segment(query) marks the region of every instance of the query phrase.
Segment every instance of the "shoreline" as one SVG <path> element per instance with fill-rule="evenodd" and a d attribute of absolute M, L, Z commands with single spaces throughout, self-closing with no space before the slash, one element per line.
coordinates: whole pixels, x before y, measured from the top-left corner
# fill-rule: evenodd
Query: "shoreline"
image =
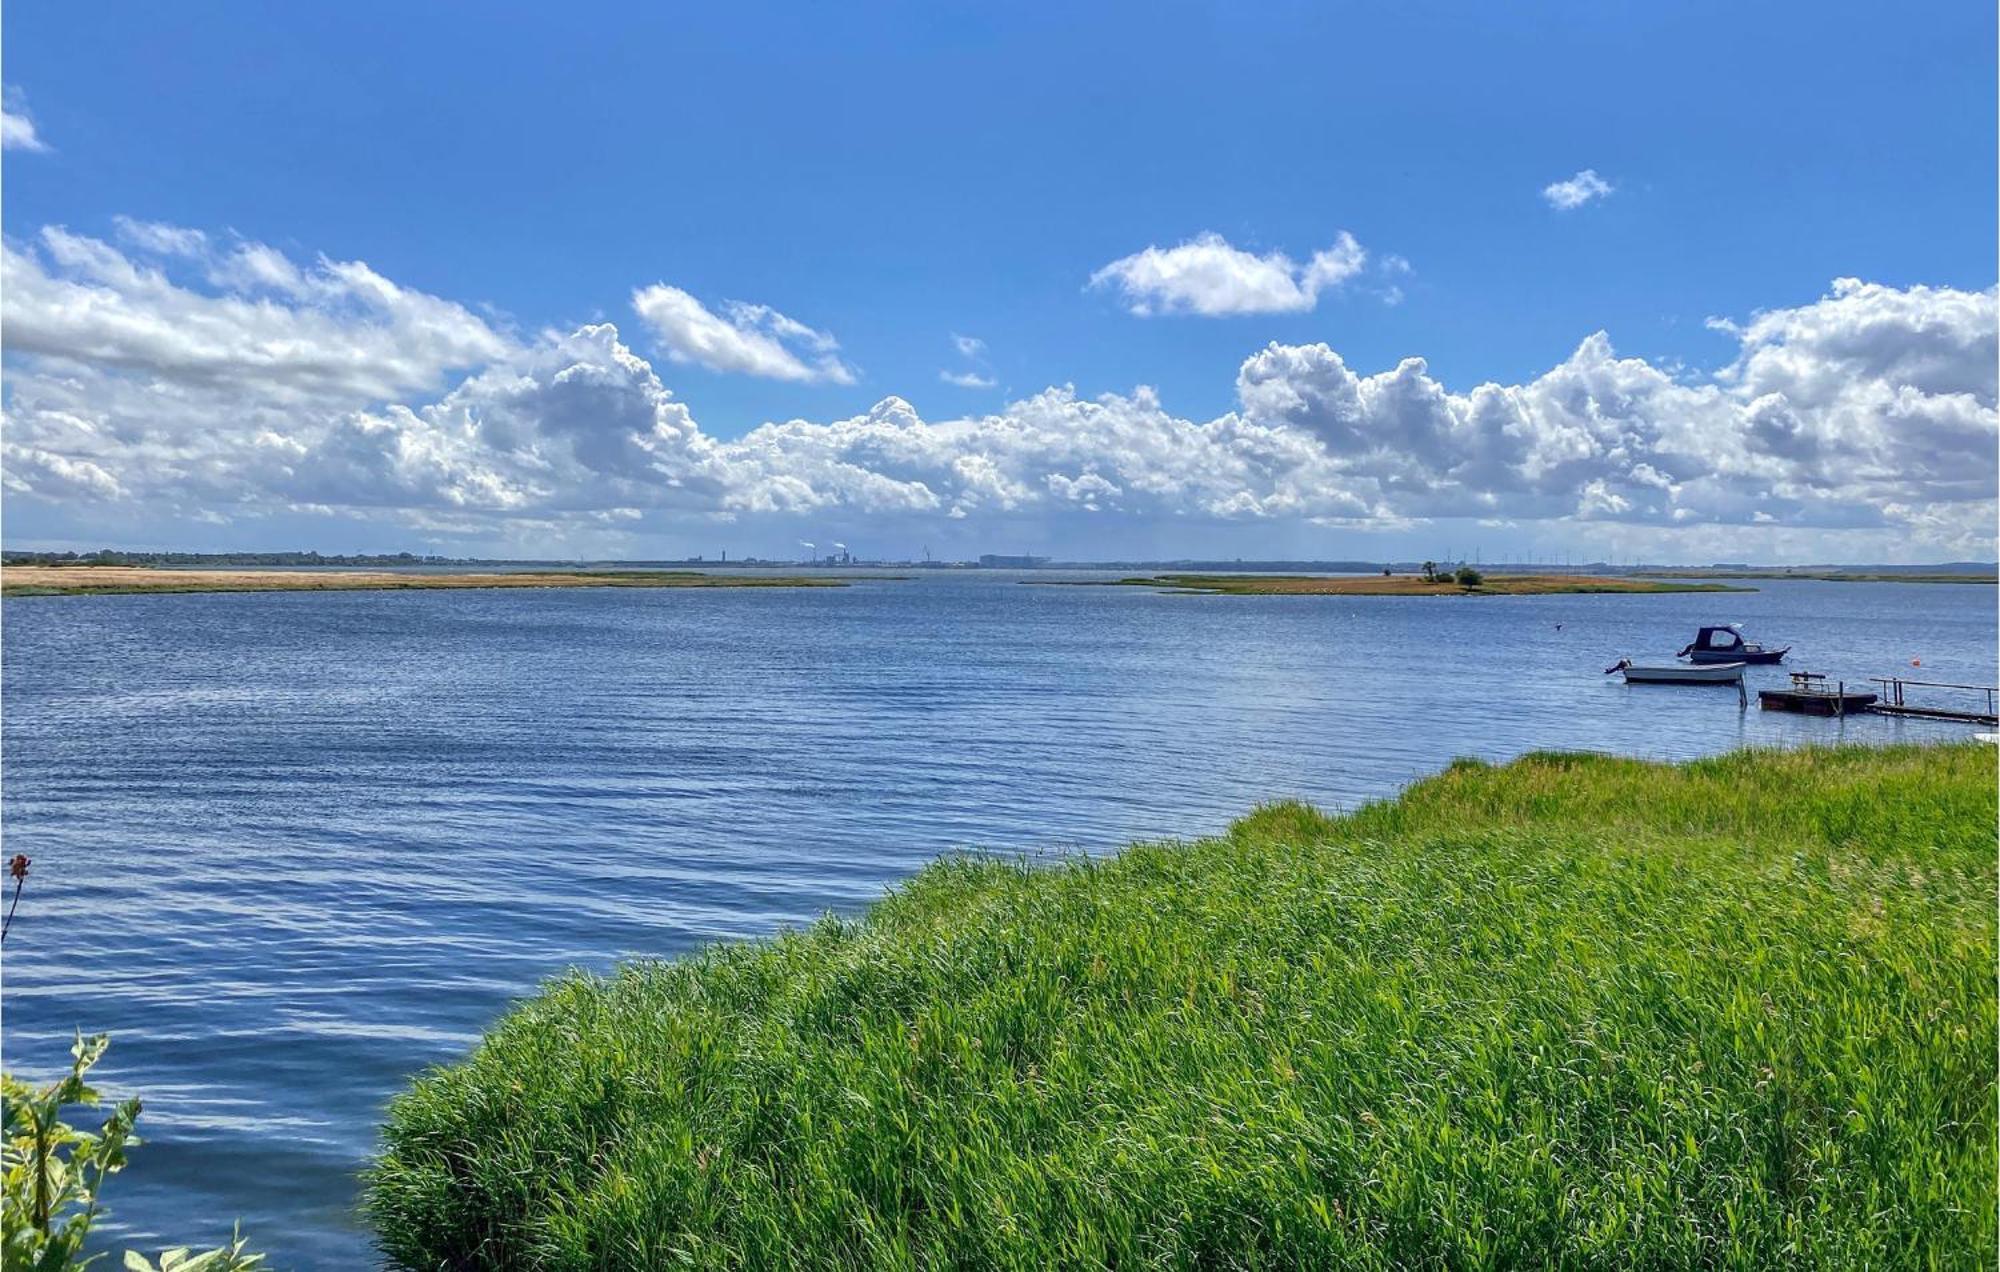
<path fill-rule="evenodd" d="M 811 577 L 790 575 L 765 577 L 714 574 L 689 570 L 561 571 L 399 573 L 381 570 L 175 569 L 117 566 L 10 566 L 0 570 L 0 597 L 299 591 L 372 591 L 543 588 L 800 588 L 849 586 L 845 576 Z"/>
<path fill-rule="evenodd" d="M 723 1249 L 757 1266 L 986 1262 L 1003 1251 L 1025 1266 L 1188 1263 L 1256 1236 L 1272 1262 L 1299 1266 L 1508 1264 L 1747 1262 L 1783 1248 L 1812 1264 L 1860 1249 L 1954 1261 L 1993 1242 L 1991 758 L 1981 743 L 1745 751 L 1679 764 L 1545 751 L 1498 766 L 1467 759 L 1343 816 L 1291 802 L 1266 805 L 1217 834 L 1054 865 L 963 857 L 938 861 L 854 917 L 553 980 L 494 1024 L 462 1060 L 421 1073 L 389 1107 L 382 1151 L 366 1173 L 364 1210 L 392 1263 L 436 1267 L 518 1255 L 523 1234 L 559 1234 L 539 1255 L 562 1267 L 654 1268 L 691 1249 Z M 1844 1162 L 1798 1187 L 1798 1161 Z M 1186 1215 L 1224 1216 L 1236 1227 L 1189 1226 Z"/>
<path fill-rule="evenodd" d="M 1128 587 L 1150 587 L 1176 595 L 1213 595 L 1446 596 L 1593 594 L 1657 594 L 1703 592 L 1753 592 L 1758 589 L 1715 582 L 1688 582 L 1572 575 L 1486 575 L 1479 585 L 1466 587 L 1450 579 L 1431 581 L 1413 575 L 1301 576 L 1168 573 L 1111 580 L 1022 580 L 1029 585 Z"/>
<path fill-rule="evenodd" d="M 1646 573 L 1642 576 L 1650 579 L 1691 580 L 1796 581 L 1865 583 L 1874 582 L 1941 584 L 1980 584 L 1990 586 L 2000 582 L 2000 576 L 1989 574 L 1959 573 L 1903 573 L 1823 571 L 1790 572 L 1748 570 L 1744 571 L 1682 570 L 1665 569 Z"/>

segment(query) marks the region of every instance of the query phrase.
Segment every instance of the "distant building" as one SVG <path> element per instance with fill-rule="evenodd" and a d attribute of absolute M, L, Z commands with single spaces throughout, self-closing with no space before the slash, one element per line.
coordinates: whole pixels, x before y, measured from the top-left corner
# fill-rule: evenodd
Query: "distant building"
<path fill-rule="evenodd" d="M 1005 568 L 1018 569 L 1035 568 L 1046 564 L 1051 559 L 1044 556 L 1020 555 L 982 554 L 977 561 L 982 568 Z"/>

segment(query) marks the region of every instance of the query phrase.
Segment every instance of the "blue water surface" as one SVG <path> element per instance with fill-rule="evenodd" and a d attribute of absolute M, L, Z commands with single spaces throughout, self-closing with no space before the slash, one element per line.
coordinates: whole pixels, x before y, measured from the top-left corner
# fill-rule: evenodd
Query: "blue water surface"
<path fill-rule="evenodd" d="M 283 1268 L 355 1267 L 375 1261 L 355 1196 L 387 1100 L 420 1068 L 460 1057 L 509 1003 L 568 966 L 598 967 L 856 910 L 939 854 L 957 849 L 1066 851 L 1216 831 L 1260 801 L 1297 796 L 1334 809 L 1381 797 L 1461 754 L 1499 760 L 1542 747 L 1682 758 L 1743 746 L 1964 737 L 1970 728 L 1865 718 L 1834 721 L 1739 710 L 1733 689 L 1629 686 L 1600 672 L 1618 656 L 1671 656 L 1704 623 L 1741 620 L 1752 637 L 1796 646 L 1791 664 L 1854 680 L 1888 673 L 1991 684 L 1996 662 L 1995 590 L 1989 586 L 1778 582 L 1750 594 L 1442 598 L 1204 597 L 1123 588 L 1023 585 L 1020 574 L 943 572 L 836 589 L 333 592 L 22 598 L 4 604 L 4 847 L 34 857 L 34 872 L 4 959 L 5 1063 L 14 1071 L 47 1075 L 78 1028 L 112 1034 L 105 1086 L 145 1096 L 144 1146 L 108 1189 L 115 1239 L 143 1246 L 223 1240 L 234 1220 Z"/>

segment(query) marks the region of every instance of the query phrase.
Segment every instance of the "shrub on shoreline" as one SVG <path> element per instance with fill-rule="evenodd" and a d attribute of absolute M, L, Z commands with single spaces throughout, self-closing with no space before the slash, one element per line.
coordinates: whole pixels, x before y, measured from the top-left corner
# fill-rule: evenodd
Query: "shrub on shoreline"
<path fill-rule="evenodd" d="M 1741 753 L 1677 767 L 1574 754 L 1532 756 L 1500 769 L 1465 762 L 1387 802 L 1336 819 L 1295 804 L 1263 808 L 1220 837 L 1043 868 L 973 859 L 940 862 L 856 920 L 555 983 L 509 1016 L 465 1063 L 428 1074 L 394 1105 L 367 1201 L 386 1255 L 409 1267 L 905 1266 L 1950 1265 L 1985 1259 L 1994 1244 L 1995 786 L 1987 747 Z"/>

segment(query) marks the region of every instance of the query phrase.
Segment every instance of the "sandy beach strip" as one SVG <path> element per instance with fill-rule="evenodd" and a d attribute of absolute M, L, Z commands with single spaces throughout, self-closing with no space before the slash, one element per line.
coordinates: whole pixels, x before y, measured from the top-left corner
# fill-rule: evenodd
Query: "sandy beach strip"
<path fill-rule="evenodd" d="M 655 588 L 815 587 L 846 586 L 846 580 L 836 577 L 728 575 L 676 570 L 608 570 L 414 573 L 356 570 L 178 569 L 117 566 L 24 566 L 0 568 L 0 595 L 12 596 L 203 592 L 618 587 Z"/>

